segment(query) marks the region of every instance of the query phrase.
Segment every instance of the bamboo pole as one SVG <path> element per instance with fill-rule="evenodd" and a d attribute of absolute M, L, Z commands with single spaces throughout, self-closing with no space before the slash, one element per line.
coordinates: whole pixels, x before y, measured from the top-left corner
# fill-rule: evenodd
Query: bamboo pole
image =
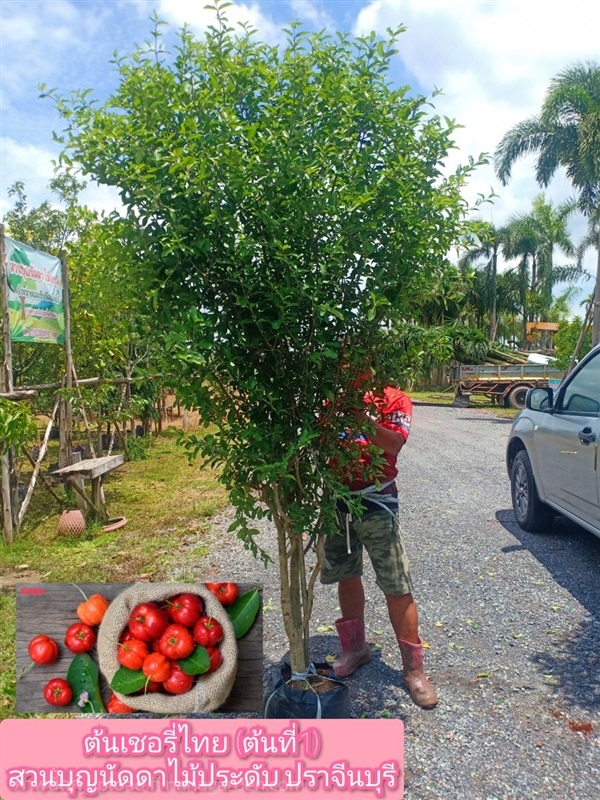
<path fill-rule="evenodd" d="M 122 389 L 119 407 L 118 406 L 117 416 L 119 416 L 121 412 L 125 398 L 127 385 L 124 385 Z M 113 430 L 110 440 L 109 447 L 107 455 L 111 456 L 115 441 L 115 437 L 116 423 L 115 424 L 115 430 Z M 122 437 L 119 432 L 120 439 Z"/>
<path fill-rule="evenodd" d="M 64 327 L 65 351 L 65 379 L 64 386 L 67 391 L 73 388 L 73 362 L 71 346 L 70 313 L 69 280 L 66 254 L 64 249 L 61 253 L 62 289 L 63 293 Z M 60 469 L 71 464 L 73 443 L 72 438 L 72 401 L 69 393 L 68 396 L 61 399 L 60 408 L 60 434 L 59 465 Z"/>
<path fill-rule="evenodd" d="M 29 485 L 26 495 L 19 511 L 18 520 L 18 528 L 20 528 L 32 496 L 33 492 L 41 466 L 42 461 L 45 455 L 51 431 L 60 401 L 58 399 L 55 404 L 48 424 L 45 433 L 43 440 Z"/>
<path fill-rule="evenodd" d="M 147 376 L 142 376 L 127 378 L 110 378 L 98 377 L 79 379 L 76 383 L 80 386 L 99 385 L 105 383 L 109 385 L 116 385 L 125 384 L 129 381 L 133 383 L 138 381 L 164 379 L 165 375 L 161 374 L 154 374 Z M 62 386 L 62 382 L 53 382 L 53 383 L 16 387 L 15 391 L 43 391 L 60 389 Z M 4 394 L 0 391 L 0 398 L 5 398 Z M 173 377 L 170 373 L 168 377 Z"/>
<path fill-rule="evenodd" d="M 33 390 L 27 390 L 25 391 L 14 391 L 11 393 L 4 393 L 0 394 L 0 398 L 14 401 L 18 401 L 35 399 L 38 395 L 38 392 Z"/>
<path fill-rule="evenodd" d="M 0 391 L 9 395 L 13 392 L 12 371 L 12 346 L 10 326 L 10 315 L 8 301 L 8 271 L 6 257 L 5 226 L 0 224 L 0 286 L 3 353 L 3 360 L 0 366 Z M 13 518 L 10 480 L 11 466 L 8 451 L 1 454 L 1 491 L 3 515 L 3 536 L 5 544 L 11 544 L 13 540 Z"/>
<path fill-rule="evenodd" d="M 40 472 L 39 476 L 47 491 L 48 491 L 62 508 L 63 501 L 56 493 L 43 473 Z M 31 466 L 35 468 L 36 463 L 29 452 L 26 447 L 23 447 L 23 452 L 26 456 L 30 462 Z"/>
<path fill-rule="evenodd" d="M 95 449 L 93 443 L 90 424 L 86 413 L 82 394 L 80 388 L 74 363 L 72 361 L 72 371 L 78 397 L 81 403 L 82 413 L 87 436 L 90 453 L 92 458 L 96 457 Z"/>

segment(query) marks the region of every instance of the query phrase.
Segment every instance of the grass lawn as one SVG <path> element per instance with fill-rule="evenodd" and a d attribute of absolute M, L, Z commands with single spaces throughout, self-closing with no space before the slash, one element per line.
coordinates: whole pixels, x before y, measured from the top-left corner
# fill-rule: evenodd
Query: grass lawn
<path fill-rule="evenodd" d="M 441 390 L 437 390 L 407 391 L 412 400 L 417 401 L 435 404 L 446 405 L 452 405 L 454 398 L 454 390 L 445 391 Z M 517 410 L 504 408 L 497 405 L 484 396 L 472 395 L 470 399 L 470 407 L 487 410 L 491 412 L 496 416 L 504 418 L 514 418 L 518 412 Z"/>
<path fill-rule="evenodd" d="M 164 435 L 157 439 L 148 451 L 148 460 L 128 462 L 108 476 L 104 487 L 110 516 L 125 515 L 129 523 L 121 530 L 105 533 L 100 526 L 90 528 L 81 538 L 63 537 L 58 534 L 58 522 L 61 512 L 55 500 L 41 487 L 37 486 L 22 529 L 11 546 L 0 545 L 0 579 L 7 592 L 0 594 L 0 651 L 2 655 L 0 670 L 0 717 L 14 716 L 15 676 L 15 594 L 10 588 L 16 580 L 34 582 L 96 582 L 117 583 L 138 580 L 167 580 L 181 543 L 193 537 L 198 542 L 197 555 L 207 553 L 207 547 L 202 541 L 207 519 L 226 504 L 226 495 L 214 471 L 190 465 L 176 441 L 176 431 L 167 429 Z M 49 461 L 56 460 L 51 452 Z"/>

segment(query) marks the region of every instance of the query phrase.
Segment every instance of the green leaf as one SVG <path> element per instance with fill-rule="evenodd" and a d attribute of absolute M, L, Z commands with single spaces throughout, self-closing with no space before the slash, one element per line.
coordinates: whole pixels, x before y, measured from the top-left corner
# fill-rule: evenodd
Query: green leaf
<path fill-rule="evenodd" d="M 258 613 L 260 606 L 260 596 L 257 588 L 241 596 L 230 606 L 226 609 L 234 628 L 236 639 L 239 639 L 249 631 Z"/>
<path fill-rule="evenodd" d="M 209 669 L 210 661 L 208 651 L 203 646 L 198 645 L 192 653 L 191 655 L 184 659 L 177 660 L 177 663 L 184 672 L 189 675 L 197 675 L 205 673 Z"/>
<path fill-rule="evenodd" d="M 105 709 L 100 692 L 98 678 L 98 667 L 89 655 L 85 653 L 74 656 L 67 673 L 67 680 L 73 692 L 73 703 L 77 705 L 82 694 L 87 695 L 86 702 L 80 707 L 83 713 L 104 713 Z"/>
<path fill-rule="evenodd" d="M 132 670 L 122 666 L 116 672 L 110 684 L 111 689 L 125 695 L 132 694 L 141 689 L 145 686 L 147 679 L 142 670 Z"/>

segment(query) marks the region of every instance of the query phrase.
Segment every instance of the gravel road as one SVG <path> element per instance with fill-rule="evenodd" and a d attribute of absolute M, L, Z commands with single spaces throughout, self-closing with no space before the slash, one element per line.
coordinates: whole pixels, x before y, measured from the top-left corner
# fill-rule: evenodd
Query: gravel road
<path fill-rule="evenodd" d="M 511 509 L 509 484 L 503 458 L 511 422 L 481 410 L 416 405 L 411 439 L 400 456 L 401 514 L 421 618 L 421 635 L 428 645 L 427 669 L 442 698 L 438 708 L 425 712 L 412 705 L 401 685 L 401 664 L 384 603 L 369 564 L 365 576 L 369 638 L 374 646 L 374 659 L 348 680 L 355 717 L 395 717 L 404 720 L 406 736 L 406 799 L 411 800 L 515 800 L 528 797 L 546 800 L 595 800 L 600 794 L 600 540 L 561 519 L 550 534 L 526 534 L 517 527 Z M 287 649 L 280 617 L 277 572 L 273 565 L 266 571 L 226 532 L 231 519 L 227 511 L 213 520 L 211 551 L 197 567 L 202 580 L 218 578 L 265 583 L 265 662 L 268 669 L 281 660 Z M 313 619 L 312 654 L 316 661 L 339 650 L 334 633 L 317 633 L 317 626 L 331 625 L 337 616 L 335 588 L 318 586 Z M 260 543 L 271 550 L 273 537 L 266 524 Z M 183 551 L 182 566 L 190 567 Z"/>

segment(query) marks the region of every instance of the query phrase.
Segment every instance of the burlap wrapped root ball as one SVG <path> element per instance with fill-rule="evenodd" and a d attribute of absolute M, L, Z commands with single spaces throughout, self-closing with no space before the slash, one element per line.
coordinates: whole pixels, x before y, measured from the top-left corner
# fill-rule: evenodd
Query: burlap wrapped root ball
<path fill-rule="evenodd" d="M 205 608 L 205 615 L 216 619 L 223 627 L 223 639 L 219 645 L 222 657 L 222 664 L 215 672 L 199 676 L 189 692 L 179 695 L 172 695 L 164 693 L 151 693 L 135 696 L 116 693 L 118 698 L 134 709 L 151 713 L 172 715 L 208 713 L 220 707 L 227 699 L 231 691 L 237 671 L 237 646 L 233 626 L 223 606 L 203 584 L 165 583 L 137 583 L 120 593 L 111 603 L 100 625 L 97 645 L 100 668 L 109 685 L 120 666 L 117 657 L 117 644 L 134 608 L 141 603 L 150 602 L 160 603 L 181 593 L 192 593 L 202 598 Z"/>

